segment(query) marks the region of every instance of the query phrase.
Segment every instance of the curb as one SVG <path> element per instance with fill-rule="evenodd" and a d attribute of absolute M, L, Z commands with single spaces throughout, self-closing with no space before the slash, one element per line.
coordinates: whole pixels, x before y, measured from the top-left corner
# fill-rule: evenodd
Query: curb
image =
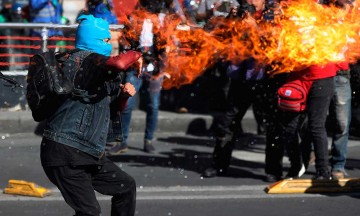
<path fill-rule="evenodd" d="M 158 120 L 158 124 L 157 133 L 166 132 L 185 132 L 191 134 L 200 135 L 206 133 L 210 128 L 213 123 L 215 117 L 220 115 L 219 113 L 209 114 L 197 114 L 187 113 L 181 114 L 172 112 L 164 111 L 159 111 Z M 36 128 L 38 127 L 39 123 L 33 120 L 30 111 L 0 111 L 0 133 L 5 134 L 24 133 L 35 132 Z M 146 115 L 144 111 L 138 110 L 134 110 L 132 114 L 132 118 L 130 132 L 143 132 L 145 129 L 145 123 Z M 250 109 L 245 115 L 243 121 L 243 125 L 247 126 L 256 123 L 252 123 L 254 118 L 252 113 Z"/>

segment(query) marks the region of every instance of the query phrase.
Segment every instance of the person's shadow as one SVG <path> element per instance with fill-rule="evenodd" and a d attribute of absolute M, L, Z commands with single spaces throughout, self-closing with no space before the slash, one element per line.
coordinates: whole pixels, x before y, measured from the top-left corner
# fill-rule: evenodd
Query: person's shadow
<path fill-rule="evenodd" d="M 152 167 L 175 168 L 179 168 L 201 174 L 206 169 L 212 164 L 212 153 L 199 150 L 194 150 L 196 146 L 200 146 L 213 148 L 213 142 L 210 138 L 186 137 L 181 136 L 175 137 L 158 138 L 158 141 L 173 144 L 184 146 L 188 146 L 183 148 L 179 147 L 173 148 L 169 151 L 159 152 L 160 155 L 128 155 L 124 154 L 117 156 L 109 156 L 110 159 L 115 162 L 124 162 L 128 163 L 128 166 L 139 167 Z M 244 160 L 232 157 L 230 166 L 228 172 L 224 177 L 237 178 L 241 178 L 264 179 L 264 176 L 248 170 L 260 170 L 265 168 L 264 163 Z M 237 143 L 235 149 L 242 149 L 248 151 L 258 152 L 262 150 L 254 145 L 245 146 Z M 129 149 L 143 151 L 139 148 L 129 147 Z M 259 142 L 264 142 L 262 137 Z"/>

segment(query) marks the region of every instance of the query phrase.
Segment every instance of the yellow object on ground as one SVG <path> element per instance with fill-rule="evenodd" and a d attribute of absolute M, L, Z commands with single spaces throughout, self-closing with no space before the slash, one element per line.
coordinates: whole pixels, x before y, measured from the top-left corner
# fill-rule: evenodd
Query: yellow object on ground
<path fill-rule="evenodd" d="M 21 180 L 9 180 L 7 187 L 5 188 L 3 192 L 6 194 L 21 195 L 27 196 L 42 197 L 49 195 L 50 192 L 51 191 L 43 187 L 41 187 L 32 182 L 29 182 Z"/>
<path fill-rule="evenodd" d="M 270 194 L 279 194 L 302 193 L 328 193 L 347 192 L 345 193 L 354 192 L 360 192 L 360 179 L 348 178 L 347 179 L 333 180 L 319 180 L 303 179 L 285 180 L 279 181 L 271 185 L 266 188 L 266 192 Z"/>

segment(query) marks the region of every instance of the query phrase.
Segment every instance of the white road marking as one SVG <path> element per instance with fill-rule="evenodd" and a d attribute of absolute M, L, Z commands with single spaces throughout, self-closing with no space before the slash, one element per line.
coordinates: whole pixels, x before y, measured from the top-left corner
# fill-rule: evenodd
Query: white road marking
<path fill-rule="evenodd" d="M 268 185 L 248 185 L 244 186 L 207 186 L 203 187 L 197 186 L 190 186 L 182 187 L 178 186 L 168 187 L 147 187 L 137 188 L 137 201 L 156 200 L 201 200 L 224 199 L 255 199 L 259 198 L 263 199 L 284 198 L 294 198 L 301 197 L 299 198 L 312 197 L 326 197 L 325 195 L 317 194 L 267 194 L 264 190 Z M 9 201 L 37 201 L 41 202 L 48 201 L 62 201 L 63 199 L 60 192 L 57 188 L 51 188 L 51 195 L 42 198 L 4 194 L 0 193 L 0 202 Z M 110 200 L 112 196 L 108 196 L 97 194 L 98 201 L 105 200 Z"/>

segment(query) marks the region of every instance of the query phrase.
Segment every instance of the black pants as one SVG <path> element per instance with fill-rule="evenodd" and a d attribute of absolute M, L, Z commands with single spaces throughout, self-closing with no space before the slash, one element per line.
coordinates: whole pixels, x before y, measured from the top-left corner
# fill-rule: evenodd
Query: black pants
<path fill-rule="evenodd" d="M 281 131 L 279 128 L 279 121 L 281 112 L 278 108 L 277 101 L 277 91 L 279 87 L 285 83 L 287 75 L 285 73 L 281 73 L 268 80 L 266 89 L 266 93 L 267 99 L 264 104 L 266 116 L 266 138 L 265 161 L 265 173 L 273 175 L 280 177 L 282 176 L 283 162 L 282 164 L 285 148 L 279 140 L 279 131 Z"/>
<path fill-rule="evenodd" d="M 86 165 L 73 167 L 71 166 L 51 166 L 43 167 L 46 174 L 52 183 L 58 187 L 67 204 L 68 204 L 75 210 L 76 216 L 97 216 L 101 214 L 100 206 L 96 198 L 94 189 L 101 194 L 114 196 L 112 198 L 111 216 L 130 216 L 134 215 L 136 202 L 136 185 L 134 179 L 123 171 L 112 162 L 108 160 L 103 166 L 95 165 Z"/>
<path fill-rule="evenodd" d="M 252 105 L 257 108 L 263 107 L 264 100 L 266 97 L 264 96 L 265 92 L 265 85 L 264 81 L 255 81 L 237 80 L 233 80 L 230 85 L 227 102 L 227 107 L 225 113 L 219 118 L 215 129 L 215 133 L 216 137 L 223 137 L 227 135 L 233 136 L 237 136 L 239 131 L 235 129 L 239 129 L 239 125 L 246 113 L 250 106 Z M 264 112 L 261 108 L 259 112 Z"/>
<path fill-rule="evenodd" d="M 232 80 L 230 86 L 226 111 L 218 120 L 215 129 L 216 144 L 213 153 L 213 163 L 212 165 L 215 169 L 220 170 L 225 173 L 229 166 L 230 165 L 231 155 L 234 148 L 234 143 L 242 131 L 241 122 L 248 109 L 252 105 L 258 107 L 264 107 L 266 97 L 265 86 L 266 86 L 265 81 Z M 260 109 L 262 114 L 265 110 Z"/>
<path fill-rule="evenodd" d="M 308 95 L 306 112 L 302 113 L 294 113 L 286 112 L 280 113 L 275 133 L 278 139 L 272 143 L 267 144 L 266 165 L 266 173 L 281 176 L 282 172 L 282 159 L 284 146 L 286 148 L 291 164 L 290 172 L 292 170 L 299 170 L 303 162 L 303 158 L 302 154 L 304 150 L 300 145 L 298 137 L 302 123 L 307 116 L 308 120 L 308 128 L 310 137 L 306 138 L 313 140 L 316 160 L 315 165 L 317 171 L 328 172 L 328 144 L 325 124 L 326 118 L 330 103 L 334 90 L 334 83 L 333 78 L 326 78 L 314 81 Z"/>

